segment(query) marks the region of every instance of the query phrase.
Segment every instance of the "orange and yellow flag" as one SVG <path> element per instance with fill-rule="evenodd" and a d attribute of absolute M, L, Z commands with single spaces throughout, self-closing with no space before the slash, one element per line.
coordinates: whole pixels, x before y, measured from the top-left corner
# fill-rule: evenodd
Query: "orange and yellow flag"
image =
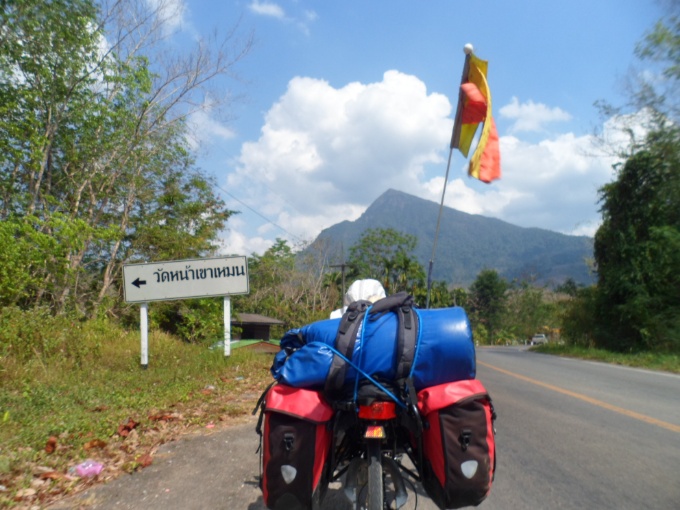
<path fill-rule="evenodd" d="M 483 122 L 483 126 L 479 141 L 470 161 L 468 175 L 487 183 L 501 177 L 499 139 L 492 113 L 492 107 L 491 96 L 487 80 L 488 62 L 480 59 L 471 53 L 466 58 L 453 132 L 450 147 L 459 149 L 466 158 L 479 124 Z"/>

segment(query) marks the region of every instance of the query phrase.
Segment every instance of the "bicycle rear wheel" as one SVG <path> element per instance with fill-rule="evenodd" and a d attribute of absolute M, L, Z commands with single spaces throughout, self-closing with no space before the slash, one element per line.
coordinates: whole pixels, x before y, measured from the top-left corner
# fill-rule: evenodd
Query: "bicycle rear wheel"
<path fill-rule="evenodd" d="M 368 484 L 367 482 L 368 493 L 366 501 L 366 506 L 367 510 L 384 510 L 384 490 L 383 469 L 381 459 L 381 446 L 379 441 L 368 441 Z"/>

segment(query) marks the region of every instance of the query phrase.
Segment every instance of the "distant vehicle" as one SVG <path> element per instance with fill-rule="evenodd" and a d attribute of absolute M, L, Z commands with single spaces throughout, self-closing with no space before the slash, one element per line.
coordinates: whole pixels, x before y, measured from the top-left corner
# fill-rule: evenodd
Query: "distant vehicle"
<path fill-rule="evenodd" d="M 531 345 L 537 345 L 544 344 L 548 342 L 548 340 L 545 334 L 536 334 L 532 337 L 531 341 Z"/>

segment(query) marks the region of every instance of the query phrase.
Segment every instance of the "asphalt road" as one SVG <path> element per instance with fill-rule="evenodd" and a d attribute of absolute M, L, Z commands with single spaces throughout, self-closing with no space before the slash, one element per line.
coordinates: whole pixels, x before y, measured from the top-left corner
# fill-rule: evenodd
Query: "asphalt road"
<path fill-rule="evenodd" d="M 498 415 L 497 428 L 498 469 L 490 496 L 479 508 L 486 510 L 515 509 L 644 509 L 677 510 L 680 506 L 680 376 L 558 358 L 529 352 L 521 348 L 484 348 L 478 350 L 478 375 L 492 395 Z M 133 475 L 123 477 L 51 506 L 52 510 L 76 509 L 235 509 L 264 510 L 257 479 L 259 473 L 257 448 L 258 438 L 254 431 L 254 420 L 241 425 L 191 436 L 162 446 L 158 451 L 151 466 Z M 323 507 L 338 510 L 349 509 L 338 485 L 333 485 Z M 435 506 L 422 494 L 412 492 L 405 509 L 434 510 Z"/>
<path fill-rule="evenodd" d="M 488 509 L 647 509 L 676 510 L 680 508 L 680 376 L 559 358 L 515 349 L 481 349 L 478 353 L 478 376 L 491 392 L 498 412 L 498 472 L 491 496 L 481 507 Z"/>

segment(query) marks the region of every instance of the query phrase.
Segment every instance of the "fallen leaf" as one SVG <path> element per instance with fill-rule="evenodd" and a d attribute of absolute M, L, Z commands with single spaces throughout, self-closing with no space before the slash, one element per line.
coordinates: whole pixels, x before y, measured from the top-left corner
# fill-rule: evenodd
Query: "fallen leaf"
<path fill-rule="evenodd" d="M 34 488 L 39 491 L 41 487 L 48 483 L 47 480 L 38 478 L 39 479 L 35 479 L 31 480 L 30 484 L 32 488 Z"/>
<path fill-rule="evenodd" d="M 48 472 L 42 473 L 39 477 L 40 479 L 45 480 L 57 480 L 66 478 L 66 474 L 56 471 L 50 471 Z"/>
<path fill-rule="evenodd" d="M 180 419 L 179 415 L 175 413 L 157 413 L 159 414 L 155 414 L 148 417 L 150 421 L 170 421 Z"/>
<path fill-rule="evenodd" d="M 90 450 L 96 448 L 105 448 L 108 444 L 104 441 L 99 439 L 96 439 L 89 441 L 83 445 L 85 450 Z"/>
<path fill-rule="evenodd" d="M 122 437 L 127 437 L 133 429 L 134 430 L 140 423 L 135 421 L 131 418 L 129 418 L 127 423 L 120 424 L 118 428 L 118 434 Z"/>
<path fill-rule="evenodd" d="M 125 440 L 125 441 L 133 444 L 134 447 L 137 443 L 138 443 L 140 439 L 138 431 L 134 429 L 129 432 L 129 433 Z"/>
<path fill-rule="evenodd" d="M 36 490 L 31 488 L 24 488 L 26 489 L 21 489 L 16 493 L 15 497 L 15 501 L 21 501 L 22 499 L 29 498 L 35 495 L 36 494 Z"/>
<path fill-rule="evenodd" d="M 137 458 L 136 461 L 140 466 L 140 467 L 145 468 L 151 465 L 153 461 L 152 456 L 148 453 L 145 454 Z"/>
<path fill-rule="evenodd" d="M 45 451 L 47 454 L 51 454 L 56 450 L 57 444 L 57 439 L 55 436 L 51 436 L 48 440 L 45 447 Z"/>

